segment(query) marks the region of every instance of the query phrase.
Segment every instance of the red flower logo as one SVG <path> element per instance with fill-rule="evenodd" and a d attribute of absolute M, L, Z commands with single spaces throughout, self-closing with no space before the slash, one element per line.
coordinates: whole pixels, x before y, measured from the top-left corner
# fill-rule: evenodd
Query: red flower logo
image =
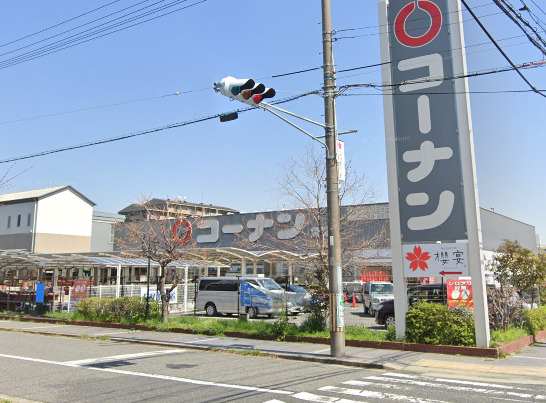
<path fill-rule="evenodd" d="M 408 252 L 405 258 L 411 262 L 410 267 L 414 272 L 419 268 L 424 271 L 429 268 L 426 262 L 431 257 L 429 252 L 422 252 L 421 246 L 415 246 L 413 252 L 414 253 Z"/>

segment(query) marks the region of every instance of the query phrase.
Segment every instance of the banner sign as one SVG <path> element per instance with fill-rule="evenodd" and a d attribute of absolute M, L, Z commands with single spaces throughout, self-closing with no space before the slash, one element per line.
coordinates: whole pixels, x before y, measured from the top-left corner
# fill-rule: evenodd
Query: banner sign
<path fill-rule="evenodd" d="M 150 287 L 150 299 L 152 300 L 161 301 L 161 295 L 158 291 L 156 287 Z M 176 304 L 177 302 L 177 288 L 175 288 L 171 291 L 170 296 L 169 304 Z M 140 295 L 142 299 L 147 297 L 147 287 L 141 287 L 141 291 Z"/>
<path fill-rule="evenodd" d="M 431 244 L 403 244 L 404 266 L 404 273 L 405 277 L 416 277 L 463 276 L 469 276 L 468 247 L 467 243 L 444 243 L 440 244 L 435 243 Z"/>
<path fill-rule="evenodd" d="M 473 309 L 474 305 L 474 300 L 471 280 L 451 280 L 447 280 L 447 294 L 448 306 L 449 308 L 466 307 Z"/>
<path fill-rule="evenodd" d="M 448 18 L 449 14 L 447 0 L 390 0 L 388 7 L 388 30 L 390 51 L 392 94 L 396 154 L 387 156 L 396 160 L 398 185 L 401 235 L 404 243 L 416 243 L 425 241 L 458 240 L 468 239 L 466 233 L 459 137 L 457 118 L 456 95 L 453 82 L 452 51 Z"/>
<path fill-rule="evenodd" d="M 87 298 L 87 292 L 89 281 L 87 280 L 82 279 L 78 279 L 73 281 L 73 293 L 72 297 L 75 298 Z"/>

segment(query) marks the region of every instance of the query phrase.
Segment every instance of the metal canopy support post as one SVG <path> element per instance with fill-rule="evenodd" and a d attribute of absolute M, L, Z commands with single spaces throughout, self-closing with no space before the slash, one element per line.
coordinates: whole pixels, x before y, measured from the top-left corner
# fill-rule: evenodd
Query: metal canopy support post
<path fill-rule="evenodd" d="M 338 163 L 334 155 L 330 155 L 329 150 L 336 150 L 336 126 L 335 103 L 336 88 L 335 79 L 335 69 L 333 57 L 332 42 L 331 11 L 330 0 L 322 0 L 322 26 L 323 54 L 325 125 L 326 155 L 327 206 L 328 216 L 328 244 L 329 288 L 330 320 L 330 334 L 331 356 L 336 357 L 345 357 L 345 343 L 344 314 L 342 284 L 342 266 L 340 224 L 339 190 Z"/>
<path fill-rule="evenodd" d="M 241 259 L 241 276 L 246 276 L 247 274 L 246 263 L 246 259 L 247 258 L 243 257 Z"/>
<path fill-rule="evenodd" d="M 116 298 L 119 298 L 120 296 L 121 275 L 121 271 L 122 267 L 121 264 L 118 264 L 116 270 L 116 293 L 115 291 Z"/>
<path fill-rule="evenodd" d="M 187 312 L 187 303 L 188 283 L 188 272 L 189 268 L 186 264 L 186 266 L 184 266 L 184 298 L 183 302 L 184 306 L 184 312 Z"/>

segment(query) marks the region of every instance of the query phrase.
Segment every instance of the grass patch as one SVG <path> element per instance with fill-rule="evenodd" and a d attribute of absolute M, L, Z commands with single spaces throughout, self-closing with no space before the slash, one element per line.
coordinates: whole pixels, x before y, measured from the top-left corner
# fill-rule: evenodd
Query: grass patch
<path fill-rule="evenodd" d="M 60 312 L 48 312 L 43 316 L 50 318 L 58 319 L 73 320 L 77 320 L 75 319 L 74 318 L 75 314 L 74 313 Z"/>
<path fill-rule="evenodd" d="M 518 328 L 511 326 L 506 331 L 498 330 L 491 330 L 491 341 L 493 346 L 497 347 L 502 344 L 507 344 L 517 340 L 521 339 L 530 335 L 528 331 L 522 328 Z"/>

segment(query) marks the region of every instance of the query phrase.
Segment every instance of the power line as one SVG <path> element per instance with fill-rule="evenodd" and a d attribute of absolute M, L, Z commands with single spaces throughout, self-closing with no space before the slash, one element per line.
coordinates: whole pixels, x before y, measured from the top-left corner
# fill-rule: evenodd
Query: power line
<path fill-rule="evenodd" d="M 120 1 L 121 0 L 116 0 L 99 7 L 79 15 L 51 26 L 41 30 L 12 41 L 0 45 L 0 47 L 4 47 L 9 45 L 23 40 L 28 38 L 39 34 L 69 22 L 82 17 L 89 14 L 111 5 Z"/>
<path fill-rule="evenodd" d="M 545 15 L 546 15 L 546 11 L 545 11 L 533 0 L 531 0 L 532 3 Z"/>
<path fill-rule="evenodd" d="M 185 94 L 208 90 L 211 88 L 208 87 L 203 88 L 177 92 L 158 96 L 137 99 L 101 105 L 54 113 L 23 118 L 0 122 L 0 125 L 2 125 L 51 117 L 52 117 L 93 110 L 125 105 L 135 103 L 148 101 Z M 382 66 L 383 65 L 392 63 L 396 63 L 396 61 L 389 61 L 391 62 L 386 62 L 338 70 L 337 73 L 341 73 Z M 260 78 L 260 79 L 277 78 L 290 75 L 303 73 L 321 69 L 321 67 L 317 67 L 286 73 L 278 74 Z M 477 44 L 467 46 L 467 48 L 476 46 L 480 46 L 485 44 L 489 44 L 489 41 Z M 509 40 L 524 36 L 520 35 L 514 37 L 504 38 L 500 40 Z M 515 46 L 522 43 L 520 43 L 513 45 Z M 349 76 L 341 78 L 348 78 Z"/>
<path fill-rule="evenodd" d="M 439 81 L 450 80 L 475 77 L 500 73 L 511 71 L 515 69 L 534 68 L 546 66 L 546 62 L 532 62 L 519 65 L 520 66 L 509 66 L 493 69 L 467 73 L 449 77 L 430 77 L 395 83 L 385 84 L 360 83 L 341 86 L 339 88 L 338 94 L 341 95 L 349 89 L 359 87 L 367 87 L 381 90 L 388 88 L 397 88 L 405 84 L 423 83 Z M 537 92 L 544 96 L 542 92 L 533 88 L 532 91 Z"/>
<path fill-rule="evenodd" d="M 8 54 L 16 52 L 41 43 L 60 36 L 78 29 L 109 17 L 140 5 L 150 0 L 144 0 L 138 3 L 106 15 L 86 23 L 82 24 L 59 33 L 29 44 L 12 50 L 8 52 L 0 54 L 0 56 L 4 56 Z M 136 12 L 152 6 L 148 6 L 135 11 Z M 133 14 L 130 13 L 126 15 Z M 123 16 L 117 19 L 124 17 Z M 105 24 L 101 24 L 100 26 Z M 164 1 L 166 0 L 159 0 Z"/>
<path fill-rule="evenodd" d="M 130 22 L 135 21 L 173 6 L 190 0 L 177 0 L 176 2 L 156 9 L 128 19 L 124 21 L 94 31 L 84 35 L 83 33 L 97 28 L 98 26 L 84 31 L 53 43 L 15 57 L 0 62 L 0 69 L 2 69 L 51 54 L 75 46 L 136 26 L 165 16 L 197 5 L 205 2 L 209 0 L 201 0 L 194 3 L 151 18 L 112 31 L 113 28 L 124 25 Z M 111 31 L 100 35 L 97 34 L 106 31 Z M 108 23 L 98 25 L 101 26 Z M 82 40 L 90 37 L 90 39 Z"/>
<path fill-rule="evenodd" d="M 8 121 L 0 122 L 0 126 L 1 125 L 44 118 L 58 116 L 80 112 L 93 110 L 117 106 L 159 99 L 184 94 L 205 90 L 203 89 L 197 89 L 195 90 L 191 90 L 179 92 L 152 97 L 138 99 L 114 103 L 103 105 L 95 106 L 73 110 L 43 115 L 29 117 L 12 120 Z M 211 88 L 205 88 L 208 90 Z"/>
<path fill-rule="evenodd" d="M 343 29 L 339 29 L 334 31 L 335 33 L 342 32 L 353 31 L 367 29 L 376 29 L 381 27 L 385 27 L 387 25 L 382 24 L 380 25 L 374 25 L 362 27 L 351 28 Z M 425 21 L 430 21 L 430 17 L 425 17 L 421 18 L 415 18 L 410 21 L 418 21 L 420 20 Z M 488 4 L 484 4 L 476 6 L 474 6 L 474 10 L 475 9 L 483 7 L 489 7 L 493 5 L 489 3 Z M 446 16 L 451 13 L 457 13 L 457 11 L 454 11 L 450 12 L 442 13 L 443 16 Z"/>
<path fill-rule="evenodd" d="M 510 3 L 504 0 L 493 0 L 496 5 L 522 30 L 532 44 L 536 47 L 546 56 L 546 49 L 543 47 L 546 46 L 546 42 L 540 35 L 537 30 L 528 23 L 514 8 Z M 526 27 L 531 30 L 535 34 L 536 39 L 528 33 Z"/>
<path fill-rule="evenodd" d="M 482 91 L 478 90 L 460 91 L 429 92 L 420 92 L 420 94 L 427 95 L 443 95 L 466 94 L 484 94 L 523 93 L 530 93 L 535 91 L 529 89 L 524 90 L 502 90 Z M 374 93 L 358 94 L 352 93 L 348 94 L 344 93 L 338 96 L 385 96 L 381 93 Z M 392 96 L 410 96 L 415 94 L 405 93 L 397 93 Z M 538 90 L 544 92 L 545 90 Z"/>
<path fill-rule="evenodd" d="M 182 122 L 175 123 L 155 128 L 109 138 L 89 142 L 77 145 L 63 147 L 17 157 L 9 158 L 0 161 L 1 164 L 23 160 L 67 151 L 105 144 L 154 133 L 194 124 L 217 118 L 223 115 L 235 113 L 243 113 L 252 110 L 260 109 L 256 107 L 249 106 L 229 112 L 225 112 L 194 119 Z M 313 95 L 319 93 L 316 91 L 312 91 L 306 93 L 272 102 L 272 104 L 280 104 L 292 101 L 308 95 Z"/>
<path fill-rule="evenodd" d="M 527 79 L 521 72 L 518 68 L 511 60 L 502 49 L 487 30 L 478 18 L 473 12 L 468 5 L 465 0 L 461 0 L 461 1 L 480 27 L 492 42 L 499 51 L 516 71 L 520 76 L 528 85 L 533 91 L 542 96 L 546 98 L 546 94 L 543 93 L 537 90 Z"/>
<path fill-rule="evenodd" d="M 343 39 L 354 39 L 363 37 L 374 36 L 380 35 L 380 33 L 375 33 L 359 35 L 347 36 L 335 38 L 335 41 Z M 428 27 L 423 26 L 423 27 L 414 28 L 405 30 L 409 33 L 417 31 Z M 504 14 L 501 12 L 494 13 L 488 14 L 481 16 L 481 18 Z M 422 20 L 425 22 L 429 21 L 428 19 L 421 18 L 417 19 L 407 19 L 412 22 Z M 450 25 L 449 21 L 441 24 L 440 27 L 444 26 L 448 26 Z M 462 21 L 465 22 L 470 21 L 470 18 Z M 431 28 L 437 25 L 430 25 Z M 444 15 L 446 14 L 448 13 L 444 13 Z M 444 19 L 441 20 L 444 21 Z"/>

